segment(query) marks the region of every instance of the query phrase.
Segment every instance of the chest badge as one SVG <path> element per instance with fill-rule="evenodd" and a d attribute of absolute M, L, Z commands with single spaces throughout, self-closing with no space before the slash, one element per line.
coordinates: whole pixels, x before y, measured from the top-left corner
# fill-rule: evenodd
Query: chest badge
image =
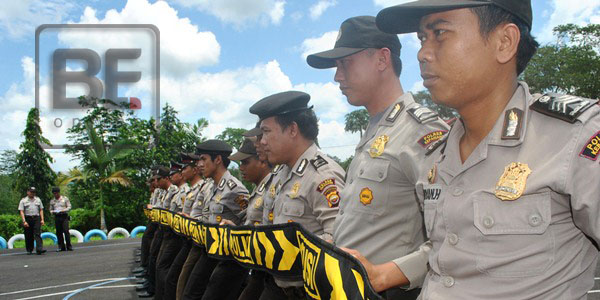
<path fill-rule="evenodd" d="M 270 196 L 273 198 L 276 196 L 276 188 L 275 184 L 274 184 L 270 186 L 269 191 Z"/>
<path fill-rule="evenodd" d="M 367 188 L 363 188 L 360 193 L 360 202 L 365 206 L 370 204 L 373 198 L 373 194 L 371 189 Z"/>
<path fill-rule="evenodd" d="M 263 202 L 263 201 L 262 197 L 258 197 L 257 199 L 256 197 L 256 200 L 254 204 L 254 208 L 257 209 L 258 209 L 262 206 Z"/>
<path fill-rule="evenodd" d="M 298 196 L 299 191 L 300 187 L 300 183 L 299 182 L 295 182 L 297 183 L 294 183 L 289 194 L 289 197 L 293 199 L 293 198 L 297 198 Z"/>
<path fill-rule="evenodd" d="M 389 141 L 389 137 L 387 135 L 383 135 L 378 137 L 377 137 L 375 141 L 373 143 L 370 148 L 369 153 L 372 158 L 378 157 L 384 153 L 386 143 Z"/>
<path fill-rule="evenodd" d="M 437 174 L 437 166 L 435 163 L 432 168 L 429 170 L 428 175 L 428 182 L 431 184 L 435 183 L 436 178 Z"/>
<path fill-rule="evenodd" d="M 523 193 L 525 189 L 527 177 L 531 174 L 531 170 L 527 164 L 513 162 L 506 167 L 495 188 L 495 196 L 504 201 L 512 201 L 518 199 Z"/>
<path fill-rule="evenodd" d="M 215 202 L 218 203 L 221 201 L 222 197 L 222 195 L 220 194 L 215 197 Z"/>

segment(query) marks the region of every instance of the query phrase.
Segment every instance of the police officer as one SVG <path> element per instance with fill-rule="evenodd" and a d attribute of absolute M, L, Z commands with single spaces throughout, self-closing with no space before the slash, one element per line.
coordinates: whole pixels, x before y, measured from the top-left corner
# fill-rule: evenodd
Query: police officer
<path fill-rule="evenodd" d="M 181 248 L 183 241 L 169 226 L 163 226 L 163 240 L 157 257 L 156 270 L 156 289 L 154 299 L 162 299 L 166 277 L 173 261 L 179 252 Z M 191 179 L 191 166 L 187 163 L 183 163 L 172 161 L 171 168 L 170 181 L 177 190 L 175 194 L 170 201 L 165 207 L 172 212 L 178 213 L 182 211 L 184 203 L 190 188 L 185 179 Z M 186 170 L 186 176 L 182 175 Z"/>
<path fill-rule="evenodd" d="M 231 145 L 219 140 L 208 140 L 196 146 L 196 154 L 200 156 L 200 167 L 204 176 L 212 178 L 215 183 L 209 193 L 204 204 L 203 214 L 207 216 L 209 224 L 218 224 L 224 219 L 230 220 L 237 225 L 241 224 L 243 215 L 248 203 L 248 192 L 244 185 L 227 170 L 230 161 L 228 158 L 232 151 Z M 248 271 L 234 261 L 213 259 L 204 254 L 198 260 L 190 274 L 184 292 L 183 299 L 235 299 L 239 295 L 239 291 Z"/>
<path fill-rule="evenodd" d="M 423 0 L 385 9 L 376 17 L 379 28 L 387 32 L 400 33 L 417 31 L 421 46 L 418 57 L 424 82 L 435 102 L 457 109 L 461 117 L 447 135 L 447 140 L 432 153 L 437 158 L 428 175 L 419 180 L 417 188 L 424 208 L 426 231 L 433 245 L 429 258 L 430 270 L 423 286 L 422 299 L 586 299 L 586 293 L 593 287 L 600 240 L 600 221 L 599 180 L 589 180 L 600 175 L 597 159 L 599 153 L 600 107 L 597 100 L 555 94 L 531 95 L 525 82 L 517 80 L 539 45 L 531 35 L 532 15 L 531 2 L 526 0 L 446 1 L 427 1 Z"/>
<path fill-rule="evenodd" d="M 145 272 L 148 265 L 148 261 L 150 246 L 156 230 L 157 224 L 150 221 L 148 221 L 147 225 L 142 238 L 141 245 L 141 266 L 133 271 L 139 274 Z M 150 186 L 151 196 L 149 202 L 146 206 L 147 209 L 152 209 L 158 199 L 164 191 L 158 185 L 158 165 L 151 168 Z"/>
<path fill-rule="evenodd" d="M 141 284 L 146 284 L 146 289 L 137 294 L 142 298 L 149 298 L 154 296 L 156 284 L 156 264 L 158 255 L 161 247 L 163 236 L 163 227 L 157 224 L 157 228 L 154 234 L 150 248 L 147 273 L 147 281 Z M 156 202 L 154 206 L 156 208 L 166 208 L 166 205 L 170 202 L 172 198 L 178 191 L 177 186 L 172 184 L 169 180 L 169 176 L 171 175 L 171 170 L 164 166 L 160 166 L 158 170 L 158 175 L 159 177 L 158 184 L 161 189 L 165 191 L 161 197 Z"/>
<path fill-rule="evenodd" d="M 73 251 L 70 238 L 69 227 L 69 217 L 68 213 L 71 209 L 71 204 L 67 196 L 60 195 L 60 187 L 53 187 L 52 190 L 54 197 L 50 202 L 50 212 L 55 215 L 55 225 L 56 233 L 58 240 L 58 246 L 57 252 L 66 251 Z M 64 246 L 66 241 L 66 247 Z"/>
<path fill-rule="evenodd" d="M 183 206 L 179 214 L 189 217 L 189 213 L 190 213 L 197 193 L 199 193 L 204 183 L 200 169 L 197 164 L 199 157 L 192 153 L 181 152 L 180 158 L 181 163 L 185 165 L 181 173 L 183 179 L 186 183 L 187 188 L 184 188 L 185 195 L 179 194 L 184 197 L 182 199 Z M 193 241 L 187 238 L 179 237 L 182 241 L 181 247 L 172 262 L 165 279 L 163 297 L 165 299 L 176 299 L 176 294 L 177 282 L 184 264 L 189 254 Z"/>
<path fill-rule="evenodd" d="M 20 211 L 20 215 L 23 222 L 26 247 L 28 255 L 32 254 L 34 246 L 34 238 L 36 245 L 36 252 L 39 256 L 47 251 L 43 249 L 43 244 L 40 233 L 42 224 L 43 226 L 44 224 L 43 205 L 39 197 L 35 196 L 36 191 L 36 187 L 30 187 L 27 192 L 27 196 L 21 199 L 18 206 L 18 210 Z"/>
<path fill-rule="evenodd" d="M 448 126 L 434 112 L 416 103 L 410 93 L 405 93 L 399 79 L 402 64 L 399 57 L 401 45 L 397 35 L 381 32 L 376 26 L 374 16 L 358 16 L 346 20 L 342 23 L 334 49 L 307 56 L 307 63 L 317 69 L 336 67 L 335 80 L 351 105 L 365 107 L 370 115 L 369 125 L 356 148 L 354 157 L 349 167 L 345 186 L 341 193 L 342 202 L 335 224 L 334 245 L 358 250 L 350 252 L 377 265 L 378 269 L 396 272 L 407 279 L 410 284 L 406 286 L 410 291 L 398 288 L 403 282 L 386 281 L 387 277 L 370 277 L 371 282 L 376 291 L 382 291 L 386 299 L 417 299 L 426 270 L 424 264 L 414 264 L 411 260 L 402 257 L 417 250 L 425 241 L 423 219 L 415 193 L 415 185 L 420 174 L 426 173 L 434 160 L 425 156 L 427 147 L 448 132 Z"/>
<path fill-rule="evenodd" d="M 260 160 L 256 149 L 252 140 L 246 138 L 239 150 L 239 151 L 229 157 L 232 160 L 240 162 L 240 171 L 244 180 L 253 183 L 255 187 L 249 198 L 245 218 L 244 225 L 260 225 L 262 221 L 263 211 L 263 198 L 266 194 L 266 186 L 269 184 L 272 177 L 271 169 L 267 161 Z M 258 299 L 263 291 L 264 281 L 266 273 L 256 270 L 250 270 L 250 275 L 246 286 L 240 295 L 239 300 L 245 300 Z M 224 220 L 220 224 L 225 224 L 233 225 L 232 221 Z"/>
<path fill-rule="evenodd" d="M 304 226 L 307 230 L 325 240 L 332 240 L 333 225 L 340 200 L 339 190 L 344 187 L 344 171 L 336 162 L 320 151 L 315 142 L 318 134 L 318 125 L 316 116 L 312 108 L 307 106 L 310 96 L 306 93 L 295 91 L 289 91 L 272 95 L 262 99 L 250 107 L 250 112 L 259 116 L 263 135 L 261 140 L 270 163 L 283 165 L 278 177 L 279 181 L 276 186 L 273 214 L 274 218 L 273 223 L 297 222 Z M 306 297 L 302 281 L 286 281 L 277 278 L 267 281 L 261 299 L 301 299 Z"/>

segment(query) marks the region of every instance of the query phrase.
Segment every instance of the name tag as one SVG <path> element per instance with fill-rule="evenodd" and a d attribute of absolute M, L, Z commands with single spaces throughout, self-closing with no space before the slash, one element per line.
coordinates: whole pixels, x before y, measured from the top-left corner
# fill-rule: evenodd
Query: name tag
<path fill-rule="evenodd" d="M 432 184 L 428 185 L 424 185 L 423 190 L 424 200 L 427 201 L 436 201 L 440 198 L 442 190 L 441 185 L 437 184 Z"/>

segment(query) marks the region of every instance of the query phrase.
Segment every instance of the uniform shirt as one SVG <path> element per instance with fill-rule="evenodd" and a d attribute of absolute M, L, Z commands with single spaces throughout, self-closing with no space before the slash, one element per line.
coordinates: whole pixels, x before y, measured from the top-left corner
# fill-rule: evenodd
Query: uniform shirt
<path fill-rule="evenodd" d="M 169 208 L 170 211 L 177 213 L 182 211 L 187 195 L 190 191 L 190 187 L 187 183 L 187 182 L 182 184 L 182 185 L 178 187 L 178 193 L 172 197 Z"/>
<path fill-rule="evenodd" d="M 155 188 L 155 189 L 152 194 L 149 203 L 150 205 L 155 206 L 156 204 L 156 203 L 162 194 L 163 190 L 159 188 Z"/>
<path fill-rule="evenodd" d="M 171 201 L 176 194 L 178 194 L 179 190 L 179 189 L 176 185 L 172 184 L 168 187 L 168 188 L 166 192 L 157 204 L 158 207 L 165 209 L 169 209 Z"/>
<path fill-rule="evenodd" d="M 270 171 L 261 181 L 253 191 L 250 195 L 248 201 L 248 207 L 246 210 L 246 214 L 245 218 L 244 225 L 257 225 L 261 224 L 263 216 L 263 210 L 264 198 L 266 194 L 267 185 L 269 184 L 272 177 L 272 173 Z"/>
<path fill-rule="evenodd" d="M 274 204 L 274 224 L 297 222 L 303 225 L 310 232 L 326 240 L 332 239 L 333 225 L 340 200 L 339 192 L 344 186 L 344 171 L 338 164 L 318 149 L 317 145 L 313 143 L 298 159 L 292 169 L 286 165 L 282 167 L 280 180 L 277 186 Z"/>
<path fill-rule="evenodd" d="M 24 211 L 25 216 L 39 216 L 40 210 L 42 210 L 43 206 L 42 202 L 39 197 L 35 196 L 33 198 L 29 198 L 27 195 L 26 197 L 22 198 L 19 203 L 18 210 L 23 211 Z"/>
<path fill-rule="evenodd" d="M 58 200 L 54 196 L 50 202 L 50 211 L 53 213 L 58 213 L 67 212 L 71 210 L 71 204 L 67 196 L 60 195 Z"/>
<path fill-rule="evenodd" d="M 263 194 L 263 211 L 262 220 L 261 224 L 273 224 L 274 216 L 274 201 L 277 195 L 277 187 L 281 181 L 280 171 L 284 165 L 278 165 L 274 167 L 269 176 L 271 177 L 268 184 L 266 186 L 266 190 Z"/>
<path fill-rule="evenodd" d="M 414 102 L 412 95 L 408 93 L 401 96 L 387 110 L 372 118 L 368 128 L 356 148 L 354 158 L 348 170 L 345 186 L 341 193 L 342 202 L 335 222 L 334 241 L 335 245 L 358 250 L 372 263 L 379 264 L 396 259 L 414 251 L 424 242 L 425 237 L 422 214 L 415 193 L 415 185 L 420 174 L 427 173 L 433 162 L 432 156 L 425 156 L 427 146 L 443 136 L 449 129 L 448 125 L 442 120 L 430 113 L 431 111 Z M 413 269 L 409 266 L 396 262 L 410 281 L 411 287 L 420 286 L 427 272 L 426 268 Z M 420 114 L 410 114 L 417 110 Z"/>
<path fill-rule="evenodd" d="M 205 182 L 202 178 L 192 186 L 186 196 L 186 198 L 183 204 L 183 206 L 182 213 L 187 214 L 189 215 L 192 209 L 193 204 L 195 203 L 195 199 L 197 195 L 200 191 L 202 187 Z"/>
<path fill-rule="evenodd" d="M 219 224 L 222 219 L 227 219 L 239 226 L 241 222 L 241 216 L 247 207 L 248 199 L 248 191 L 242 183 L 227 170 L 222 177 L 218 184 L 213 185 L 209 193 L 208 201 L 205 203 L 203 213 L 208 218 L 207 222 L 211 224 Z"/>
<path fill-rule="evenodd" d="M 594 244 L 600 245 L 600 180 L 600 167 L 595 159 L 598 154 L 600 137 L 600 106 L 594 105 L 582 113 L 573 124 L 532 110 L 530 106 L 534 100 L 525 83 L 519 83 L 518 88 L 493 128 L 462 164 L 458 144 L 465 131 L 462 122 L 456 122 L 449 133 L 445 149 L 440 148 L 431 176 L 419 179 L 417 190 L 424 206 L 426 228 L 433 245 L 429 259 L 431 270 L 428 274 L 422 292 L 423 299 L 585 299 L 587 291 L 593 287 L 598 251 Z M 563 103 L 554 103 L 557 110 L 578 104 L 575 97 L 565 97 Z M 507 191 L 515 200 L 505 200 Z"/>
<path fill-rule="evenodd" d="M 208 220 L 207 216 L 204 215 L 204 204 L 206 203 L 210 193 L 214 184 L 213 180 L 210 178 L 205 179 L 205 184 L 201 187 L 199 192 L 195 195 L 194 202 L 190 214 L 191 217 L 204 222 L 207 222 Z"/>

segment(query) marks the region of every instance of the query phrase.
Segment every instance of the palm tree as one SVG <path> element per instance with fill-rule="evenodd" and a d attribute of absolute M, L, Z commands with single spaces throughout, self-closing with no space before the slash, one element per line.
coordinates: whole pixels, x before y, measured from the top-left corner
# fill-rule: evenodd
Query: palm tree
<path fill-rule="evenodd" d="M 104 210 L 104 191 L 108 184 L 118 184 L 126 187 L 131 185 L 131 181 L 126 175 L 127 168 L 123 168 L 116 163 L 116 160 L 124 157 L 130 154 L 133 150 L 132 146 L 133 142 L 127 139 L 117 140 L 111 145 L 105 144 L 101 136 L 97 134 L 91 120 L 85 121 L 86 130 L 90 143 L 85 149 L 88 161 L 82 171 L 76 168 L 72 169 L 59 182 L 65 185 L 72 181 L 86 181 L 91 178 L 95 178 L 99 184 L 100 193 L 99 194 L 101 230 L 107 232 Z"/>

